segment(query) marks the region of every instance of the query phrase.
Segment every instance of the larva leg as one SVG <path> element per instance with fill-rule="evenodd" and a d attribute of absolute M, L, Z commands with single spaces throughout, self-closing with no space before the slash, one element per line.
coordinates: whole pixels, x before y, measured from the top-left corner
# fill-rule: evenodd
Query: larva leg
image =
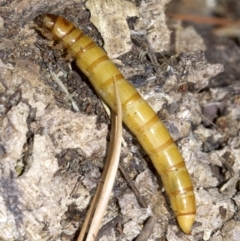
<path fill-rule="evenodd" d="M 195 197 L 191 180 L 187 170 L 183 159 L 169 133 L 157 115 L 144 99 L 143 101 L 140 95 L 135 89 L 123 76 L 117 68 L 109 59 L 105 52 L 93 42 L 93 40 L 84 34 L 81 30 L 77 28 L 69 21 L 58 16 L 52 15 L 47 15 L 43 17 L 43 25 L 52 32 L 53 38 L 61 41 L 63 45 L 67 48 L 76 60 L 78 66 L 89 79 L 97 92 L 114 111 L 116 111 L 116 100 L 114 88 L 114 80 L 116 80 L 122 105 L 123 115 L 123 121 L 136 136 L 143 147 L 150 157 L 154 165 L 161 177 L 165 188 L 169 196 L 172 208 L 177 218 L 179 225 L 185 233 L 189 234 L 195 219 L 196 212 Z"/>

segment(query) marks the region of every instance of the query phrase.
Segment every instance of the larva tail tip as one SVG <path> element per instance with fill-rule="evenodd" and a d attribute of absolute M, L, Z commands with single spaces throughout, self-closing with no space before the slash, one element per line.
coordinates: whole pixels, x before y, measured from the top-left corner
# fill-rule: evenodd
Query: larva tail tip
<path fill-rule="evenodd" d="M 191 232 L 192 226 L 195 220 L 195 215 L 185 215 L 181 216 L 178 216 L 177 219 L 180 227 L 183 231 L 183 232 L 187 234 L 191 234 Z"/>

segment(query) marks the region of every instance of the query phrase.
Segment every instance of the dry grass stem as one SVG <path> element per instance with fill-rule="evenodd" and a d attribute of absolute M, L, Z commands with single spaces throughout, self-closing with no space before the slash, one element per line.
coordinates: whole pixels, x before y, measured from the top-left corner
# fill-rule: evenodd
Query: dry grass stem
<path fill-rule="evenodd" d="M 117 115 L 112 112 L 112 121 L 110 149 L 103 172 L 102 176 L 102 180 L 99 184 L 97 190 L 90 207 L 77 241 L 81 241 L 84 240 L 85 235 L 87 231 L 90 221 L 91 222 L 87 236 L 85 241 L 91 241 L 96 240 L 97 235 L 110 197 L 112 189 L 115 179 L 118 167 L 120 156 L 121 145 L 122 135 L 122 116 L 121 101 L 119 96 L 116 82 L 114 81 L 115 91 L 116 95 L 117 111 Z"/>

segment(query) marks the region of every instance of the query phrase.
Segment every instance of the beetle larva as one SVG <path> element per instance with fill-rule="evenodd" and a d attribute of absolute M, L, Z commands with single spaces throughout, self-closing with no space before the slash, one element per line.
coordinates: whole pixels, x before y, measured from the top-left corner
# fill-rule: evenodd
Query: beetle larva
<path fill-rule="evenodd" d="M 152 108 L 142 98 L 135 88 L 125 79 L 118 69 L 101 48 L 94 43 L 92 39 L 85 35 L 82 31 L 67 20 L 59 16 L 48 14 L 42 17 L 43 27 L 50 31 L 54 40 L 60 40 L 63 45 L 72 55 L 75 60 L 77 65 L 81 70 L 90 80 L 96 91 L 111 108 L 116 112 L 116 100 L 114 88 L 114 80 L 116 81 L 122 105 L 123 115 L 123 121 L 136 136 L 142 146 L 150 157 L 157 171 L 160 175 L 167 193 L 169 196 L 172 208 L 177 218 L 179 225 L 186 234 L 190 234 L 191 230 L 196 214 L 196 210 L 195 197 L 191 180 L 183 159 L 177 147 L 166 128 Z"/>

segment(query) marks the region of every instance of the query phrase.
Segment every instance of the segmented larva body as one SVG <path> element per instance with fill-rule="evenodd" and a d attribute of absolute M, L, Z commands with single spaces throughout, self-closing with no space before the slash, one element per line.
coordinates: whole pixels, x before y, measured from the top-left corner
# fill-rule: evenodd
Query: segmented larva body
<path fill-rule="evenodd" d="M 160 175 L 167 193 L 169 196 L 172 208 L 177 218 L 179 225 L 186 234 L 190 234 L 192 226 L 195 220 L 196 210 L 195 197 L 191 180 L 183 159 L 177 147 L 166 128 L 152 108 L 142 98 L 135 88 L 125 79 L 118 69 L 101 48 L 94 43 L 92 39 L 85 35 L 82 31 L 67 20 L 59 16 L 47 14 L 43 18 L 43 24 L 45 28 L 51 31 L 53 39 L 61 41 L 63 45 L 72 55 L 76 60 L 76 64 L 89 79 L 97 92 L 112 109 L 116 112 L 116 100 L 114 86 L 114 80 L 116 81 L 118 90 L 122 104 L 123 116 L 123 121 L 136 136 L 142 146 L 150 157 L 157 171 Z"/>

